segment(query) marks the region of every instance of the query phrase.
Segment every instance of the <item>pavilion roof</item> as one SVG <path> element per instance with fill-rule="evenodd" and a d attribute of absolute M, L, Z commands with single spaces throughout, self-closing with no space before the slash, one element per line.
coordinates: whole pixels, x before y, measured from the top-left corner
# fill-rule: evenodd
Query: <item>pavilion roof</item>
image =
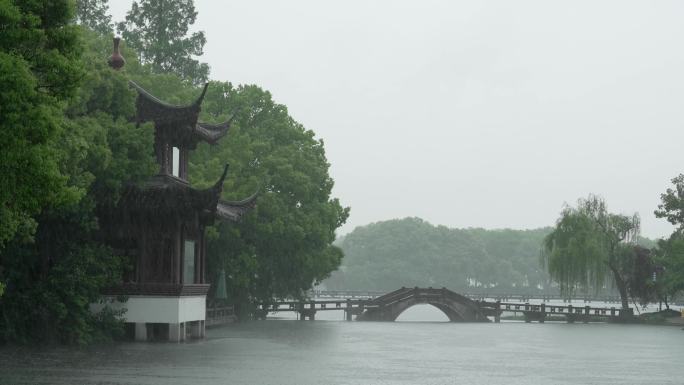
<path fill-rule="evenodd" d="M 124 192 L 120 204 L 133 208 L 137 211 L 142 210 L 161 215 L 165 212 L 175 212 L 181 215 L 194 212 L 222 219 L 237 221 L 248 211 L 255 206 L 257 193 L 241 201 L 225 201 L 220 199 L 224 182 L 228 169 L 226 164 L 223 174 L 213 186 L 205 189 L 196 189 L 190 186 L 186 181 L 170 175 L 156 175 L 140 186 L 131 186 Z"/>
<path fill-rule="evenodd" d="M 159 125 L 171 124 L 172 125 L 186 125 L 192 127 L 196 125 L 201 108 L 201 104 L 205 96 L 208 86 L 208 82 L 204 87 L 199 97 L 192 103 L 188 105 L 174 105 L 163 101 L 154 96 L 135 82 L 129 80 L 129 84 L 138 92 L 138 97 L 136 103 L 137 115 L 136 119 L 138 123 L 152 121 Z"/>
<path fill-rule="evenodd" d="M 136 104 L 137 115 L 136 119 L 137 123 L 148 122 L 153 122 L 158 135 L 174 145 L 185 144 L 192 148 L 200 141 L 205 141 L 214 145 L 219 139 L 226 135 L 235 116 L 224 122 L 216 124 L 198 122 L 199 114 L 201 110 L 201 104 L 207 91 L 208 83 L 204 87 L 199 97 L 192 103 L 188 105 L 175 105 L 162 101 L 131 80 L 130 85 L 139 92 Z"/>

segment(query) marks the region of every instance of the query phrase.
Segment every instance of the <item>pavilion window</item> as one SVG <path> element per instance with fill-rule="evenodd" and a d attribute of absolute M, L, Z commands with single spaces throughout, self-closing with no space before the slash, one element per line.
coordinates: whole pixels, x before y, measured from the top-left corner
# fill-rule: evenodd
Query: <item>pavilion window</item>
<path fill-rule="evenodd" d="M 172 156 L 171 163 L 172 175 L 176 177 L 180 177 L 180 152 L 179 148 L 174 146 L 173 148 L 172 146 Z"/>
<path fill-rule="evenodd" d="M 183 256 L 184 260 L 183 265 L 183 283 L 188 284 L 196 283 L 195 280 L 195 241 L 189 240 L 184 240 L 184 252 Z"/>

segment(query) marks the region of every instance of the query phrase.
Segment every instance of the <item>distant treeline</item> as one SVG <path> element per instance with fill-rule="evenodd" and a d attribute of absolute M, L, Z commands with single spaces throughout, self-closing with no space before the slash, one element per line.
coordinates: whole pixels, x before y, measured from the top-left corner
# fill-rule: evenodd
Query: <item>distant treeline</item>
<path fill-rule="evenodd" d="M 478 228 L 457 229 L 433 225 L 419 218 L 405 218 L 375 223 L 357 228 L 340 240 L 339 245 L 345 253 L 341 268 L 324 282 L 325 288 L 340 290 L 373 290 L 388 291 L 404 286 L 408 287 L 419 286 L 447 287 L 454 290 L 516 293 L 521 292 L 527 293 L 535 291 L 557 294 L 558 288 L 551 284 L 548 273 L 540 266 L 540 250 L 543 238 L 550 233 L 551 227 L 529 230 L 489 230 Z M 654 247 L 656 242 L 643 238 L 644 247 Z"/>

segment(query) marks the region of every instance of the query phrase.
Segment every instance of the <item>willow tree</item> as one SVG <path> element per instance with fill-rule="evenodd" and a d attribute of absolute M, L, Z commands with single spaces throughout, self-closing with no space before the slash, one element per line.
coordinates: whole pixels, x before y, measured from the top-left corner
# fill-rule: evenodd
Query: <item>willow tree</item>
<path fill-rule="evenodd" d="M 611 281 L 619 292 L 623 308 L 628 309 L 628 291 L 629 273 L 632 269 L 635 248 L 640 229 L 640 221 L 638 215 L 628 216 L 609 213 L 604 200 L 591 194 L 587 199 L 579 199 L 577 207 L 565 207 L 552 232 L 544 238 L 541 262 L 547 269 L 552 279 L 560 285 L 561 295 L 568 296 L 579 288 L 598 290 Z"/>

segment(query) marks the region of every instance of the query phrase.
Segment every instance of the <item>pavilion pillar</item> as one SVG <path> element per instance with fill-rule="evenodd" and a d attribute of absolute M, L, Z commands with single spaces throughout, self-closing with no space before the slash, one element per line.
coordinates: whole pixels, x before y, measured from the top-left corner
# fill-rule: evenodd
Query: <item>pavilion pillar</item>
<path fill-rule="evenodd" d="M 175 235 L 174 233 L 175 238 L 172 273 L 173 275 L 173 282 L 177 284 L 181 284 L 182 257 L 181 257 L 183 250 L 183 233 L 182 226 L 180 221 L 175 221 L 174 225 Z"/>
<path fill-rule="evenodd" d="M 192 321 L 190 325 L 190 334 L 192 338 L 202 338 L 203 330 L 202 332 L 203 326 L 203 321 Z"/>
<path fill-rule="evenodd" d="M 180 149 L 179 154 L 179 177 L 184 180 L 188 180 L 188 174 L 187 170 L 188 166 L 189 152 L 187 148 L 184 147 Z"/>
<path fill-rule="evenodd" d="M 168 325 L 169 333 L 168 340 L 171 342 L 179 342 L 183 341 L 185 333 L 184 323 L 169 323 Z"/>
<path fill-rule="evenodd" d="M 135 323 L 135 333 L 134 337 L 135 341 L 146 342 L 148 338 L 147 333 L 147 327 L 146 323 L 142 322 L 144 323 Z"/>
<path fill-rule="evenodd" d="M 143 282 L 145 277 L 145 264 L 147 257 L 147 240 L 146 233 L 143 231 L 140 237 L 138 248 L 139 248 L 139 255 L 136 259 L 137 266 L 136 273 L 136 282 Z"/>
<path fill-rule="evenodd" d="M 202 284 L 206 283 L 206 268 L 205 264 L 206 260 L 205 253 L 206 255 L 206 246 L 205 231 L 203 227 L 200 233 L 200 246 L 198 262 L 200 266 L 199 270 L 199 278 L 198 283 L 202 283 Z"/>
<path fill-rule="evenodd" d="M 160 148 L 161 146 L 161 172 L 159 172 L 163 175 L 168 175 L 170 174 L 169 165 L 169 147 L 168 143 L 162 142 Z"/>

